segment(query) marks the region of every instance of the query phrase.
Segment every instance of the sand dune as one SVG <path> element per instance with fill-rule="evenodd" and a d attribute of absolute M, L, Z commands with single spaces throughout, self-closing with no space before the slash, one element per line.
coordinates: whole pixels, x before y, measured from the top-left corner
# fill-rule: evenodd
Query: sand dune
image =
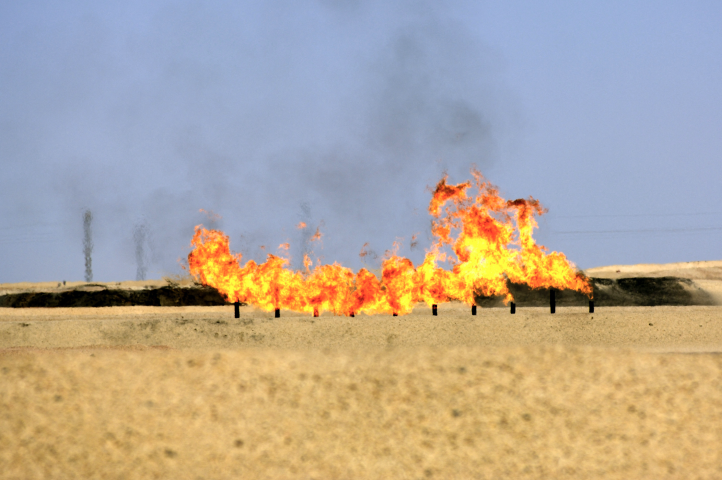
<path fill-rule="evenodd" d="M 666 307 L 607 307 L 590 314 L 582 307 L 562 307 L 552 316 L 547 308 L 518 308 L 516 316 L 504 308 L 482 309 L 473 317 L 466 305 L 440 304 L 437 318 L 421 304 L 408 316 L 317 317 L 282 311 L 281 318 L 244 306 L 239 319 L 233 318 L 233 307 L 120 307 L 64 309 L 0 309 L 0 477 L 15 479 L 45 478 L 322 478 L 722 478 L 722 403 L 722 306 Z"/>

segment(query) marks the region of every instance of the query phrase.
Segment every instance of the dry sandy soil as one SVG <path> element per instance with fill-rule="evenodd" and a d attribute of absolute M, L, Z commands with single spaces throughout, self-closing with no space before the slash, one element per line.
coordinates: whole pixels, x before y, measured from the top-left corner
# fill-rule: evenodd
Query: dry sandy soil
<path fill-rule="evenodd" d="M 437 318 L 423 305 L 407 316 L 314 317 L 282 311 L 281 318 L 243 306 L 240 319 L 233 318 L 233 307 L 128 307 L 65 309 L 0 309 L 0 478 L 20 479 L 37 478 L 314 478 L 319 479 L 400 478 L 722 478 L 722 306 L 598 308 L 594 315 L 577 307 L 561 308 L 552 316 L 547 308 L 486 309 L 473 316 L 464 304 L 441 304 Z M 683 276 L 704 282 L 708 291 L 721 293 L 722 261 L 691 264 L 604 267 L 587 271 L 592 276 Z M 2 285 L 0 291 L 39 288 Z"/>

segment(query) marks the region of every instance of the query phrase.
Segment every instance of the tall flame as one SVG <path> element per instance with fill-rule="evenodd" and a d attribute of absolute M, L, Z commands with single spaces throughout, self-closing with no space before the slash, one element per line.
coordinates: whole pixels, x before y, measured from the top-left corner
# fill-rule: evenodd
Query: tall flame
<path fill-rule="evenodd" d="M 437 184 L 429 205 L 435 242 L 427 252 L 423 263 L 415 268 L 409 259 L 397 255 L 398 243 L 393 252 L 388 252 L 383 261 L 381 280 L 365 268 L 356 272 L 337 264 L 312 266 L 311 258 L 304 257 L 305 271 L 294 271 L 288 268 L 289 259 L 270 254 L 262 265 L 250 260 L 242 266 L 242 254 L 231 254 L 228 235 L 197 226 L 191 243 L 193 248 L 188 257 L 190 273 L 200 278 L 203 284 L 212 286 L 231 302 L 239 301 L 251 304 L 268 311 L 278 308 L 310 313 L 328 311 L 343 316 L 362 312 L 407 314 L 419 302 L 438 304 L 457 299 L 473 306 L 476 296 L 504 296 L 506 302 L 514 299 L 507 286 L 507 281 L 537 288 L 573 289 L 590 296 L 592 291 L 587 278 L 575 269 L 562 252 L 551 252 L 534 241 L 532 233 L 537 224 L 534 217 L 546 212 L 534 198 L 507 201 L 500 196 L 497 188 L 485 180 L 479 171 L 472 169 L 474 180 L 456 185 L 447 184 L 447 175 Z M 439 262 L 450 262 L 451 270 L 438 267 Z M 318 228 L 312 240 L 322 238 Z M 361 252 L 362 257 L 367 254 L 366 243 Z M 282 244 L 280 248 L 287 251 L 289 244 Z"/>

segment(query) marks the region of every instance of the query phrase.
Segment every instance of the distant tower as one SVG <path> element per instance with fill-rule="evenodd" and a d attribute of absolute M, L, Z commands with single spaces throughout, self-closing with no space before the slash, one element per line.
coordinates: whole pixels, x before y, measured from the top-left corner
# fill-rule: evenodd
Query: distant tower
<path fill-rule="evenodd" d="M 139 223 L 135 225 L 133 234 L 135 246 L 135 254 L 137 267 L 136 280 L 145 280 L 147 271 L 147 258 L 145 250 L 145 246 L 149 239 L 149 230 L 146 223 Z"/>
<path fill-rule="evenodd" d="M 92 233 L 92 221 L 93 217 L 90 210 L 86 210 L 83 215 L 84 237 L 83 244 L 83 248 L 85 260 L 85 282 L 92 282 L 93 277 L 92 268 L 92 252 L 93 248 Z"/>

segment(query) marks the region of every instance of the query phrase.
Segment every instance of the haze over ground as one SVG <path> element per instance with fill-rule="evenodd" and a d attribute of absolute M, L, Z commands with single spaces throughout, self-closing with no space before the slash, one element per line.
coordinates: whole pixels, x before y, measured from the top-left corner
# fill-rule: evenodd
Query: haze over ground
<path fill-rule="evenodd" d="M 715 2 L 553 2 L 532 6 L 522 2 L 408 1 L 326 1 L 225 3 L 171 2 L 7 2 L 0 7 L 0 197 L 0 282 L 79 280 L 83 277 L 83 210 L 93 211 L 93 270 L 95 281 L 127 280 L 136 276 L 135 230 L 146 224 L 145 249 L 149 278 L 181 271 L 177 260 L 186 256 L 194 226 L 202 222 L 222 229 L 231 236 L 231 248 L 258 260 L 287 240 L 296 261 L 309 234 L 294 228 L 299 221 L 323 228 L 323 260 L 360 268 L 359 250 L 366 241 L 379 256 L 399 237 L 406 239 L 400 253 L 420 262 L 429 243 L 428 190 L 448 170 L 451 182 L 467 181 L 473 163 L 509 198 L 535 196 L 548 210 L 535 237 L 541 244 L 564 253 L 582 269 L 606 264 L 649 263 L 719 259 L 722 236 L 721 137 L 722 125 L 722 6 Z M 218 222 L 199 212 L 201 208 L 222 215 Z M 407 248 L 414 233 L 420 233 L 418 249 Z"/>

